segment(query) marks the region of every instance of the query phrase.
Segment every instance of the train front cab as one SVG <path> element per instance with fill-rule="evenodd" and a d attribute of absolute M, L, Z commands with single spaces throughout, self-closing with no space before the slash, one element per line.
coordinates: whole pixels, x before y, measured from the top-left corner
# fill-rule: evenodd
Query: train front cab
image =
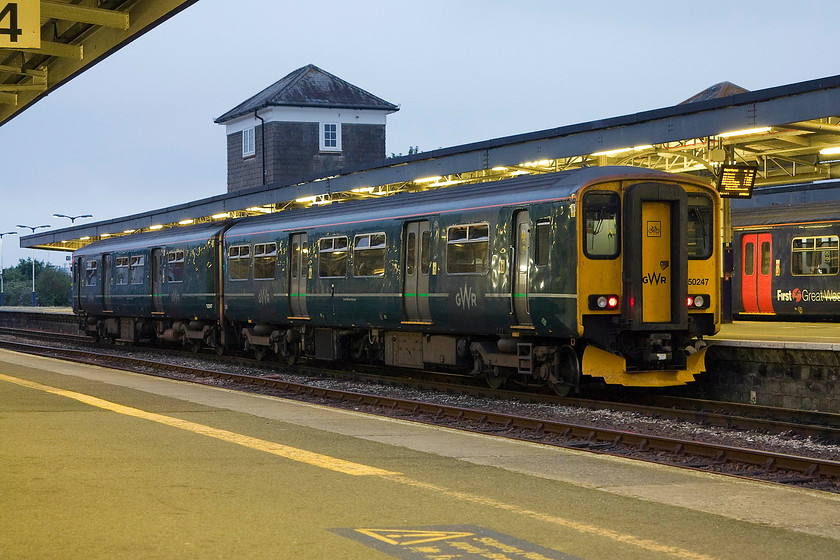
<path fill-rule="evenodd" d="M 588 185 L 579 192 L 579 320 L 582 338 L 595 342 L 585 348 L 582 364 L 583 374 L 603 378 L 608 383 L 629 386 L 666 386 L 686 384 L 705 369 L 704 359 L 705 349 L 696 349 L 697 336 L 714 334 L 719 329 L 720 261 L 718 224 L 719 199 L 712 189 L 702 184 L 663 181 L 637 180 Z"/>

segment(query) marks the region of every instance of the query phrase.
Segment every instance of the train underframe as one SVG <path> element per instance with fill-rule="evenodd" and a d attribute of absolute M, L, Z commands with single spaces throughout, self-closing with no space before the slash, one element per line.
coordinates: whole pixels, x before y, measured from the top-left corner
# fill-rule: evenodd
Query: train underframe
<path fill-rule="evenodd" d="M 274 359 L 291 364 L 304 357 L 325 361 L 347 360 L 417 369 L 433 369 L 464 373 L 485 379 L 489 386 L 497 388 L 509 381 L 520 384 L 542 383 L 560 396 L 579 389 L 582 374 L 603 378 L 610 384 L 645 386 L 668 386 L 690 382 L 704 367 L 703 359 L 704 349 L 680 333 L 633 333 L 632 337 L 624 336 L 622 353 L 608 352 L 573 337 L 553 339 L 530 336 L 483 336 L 369 329 L 314 327 L 306 325 L 228 324 L 223 327 L 214 321 L 118 317 L 90 317 L 85 320 L 85 330 L 94 338 L 108 342 L 161 342 L 177 344 L 197 352 L 208 347 L 221 354 L 227 350 L 241 350 L 252 353 L 257 360 Z"/>

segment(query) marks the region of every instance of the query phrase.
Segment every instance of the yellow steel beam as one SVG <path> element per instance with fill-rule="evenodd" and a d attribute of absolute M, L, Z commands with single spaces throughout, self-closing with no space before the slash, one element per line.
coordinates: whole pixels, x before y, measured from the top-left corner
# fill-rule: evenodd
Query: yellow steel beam
<path fill-rule="evenodd" d="M 18 49 L 26 53 L 41 54 L 78 60 L 83 60 L 83 45 L 76 45 L 60 43 L 42 40 L 40 48 L 32 49 Z"/>
<path fill-rule="evenodd" d="M 47 87 L 46 83 L 41 84 L 0 84 L 0 92 L 11 93 L 23 92 L 32 91 L 44 91 Z"/>
<path fill-rule="evenodd" d="M 127 13 L 60 3 L 41 0 L 41 18 L 50 18 L 68 21 L 85 23 L 118 29 L 127 30 L 129 27 L 129 14 Z"/>
<path fill-rule="evenodd" d="M 4 73 L 27 76 L 32 77 L 38 79 L 46 79 L 47 75 L 46 70 L 25 69 L 18 67 L 0 65 L 0 72 Z"/>
<path fill-rule="evenodd" d="M 17 95 L 10 93 L 4 93 L 0 92 L 0 104 L 15 106 L 17 105 Z"/>

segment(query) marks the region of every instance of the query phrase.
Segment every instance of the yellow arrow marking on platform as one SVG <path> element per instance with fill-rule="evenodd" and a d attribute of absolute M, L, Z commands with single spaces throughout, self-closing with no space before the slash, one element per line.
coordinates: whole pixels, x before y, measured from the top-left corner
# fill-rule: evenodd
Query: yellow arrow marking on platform
<path fill-rule="evenodd" d="M 421 530 L 392 529 L 356 529 L 356 531 L 389 544 L 400 546 L 407 546 L 437 541 L 466 538 L 473 535 L 475 533 L 467 532 L 427 531 Z"/>
<path fill-rule="evenodd" d="M 0 374 L 0 380 L 72 399 L 91 406 L 129 416 L 143 419 L 221 440 L 307 464 L 351 475 L 362 476 L 384 476 L 401 474 L 324 455 L 208 426 L 180 419 L 122 405 L 80 393 L 56 388 L 30 381 Z"/>

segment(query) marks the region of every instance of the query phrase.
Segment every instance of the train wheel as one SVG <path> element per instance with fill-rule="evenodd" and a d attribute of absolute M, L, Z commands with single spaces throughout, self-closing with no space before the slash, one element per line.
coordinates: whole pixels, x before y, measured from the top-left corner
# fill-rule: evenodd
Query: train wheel
<path fill-rule="evenodd" d="M 548 385 L 556 395 L 563 397 L 568 395 L 572 388 L 576 388 L 579 383 L 580 373 L 580 366 L 577 354 L 572 346 L 567 345 L 563 345 L 555 353 L 554 359 L 555 363 L 554 371 L 548 380 Z"/>
<path fill-rule="evenodd" d="M 264 361 L 268 353 L 268 348 L 261 346 L 256 346 L 253 348 L 253 352 L 255 360 L 259 362 Z"/>
<path fill-rule="evenodd" d="M 506 382 L 507 376 L 499 373 L 498 367 L 494 367 L 486 372 L 485 377 L 487 383 L 490 388 L 494 389 L 498 389 Z"/>

